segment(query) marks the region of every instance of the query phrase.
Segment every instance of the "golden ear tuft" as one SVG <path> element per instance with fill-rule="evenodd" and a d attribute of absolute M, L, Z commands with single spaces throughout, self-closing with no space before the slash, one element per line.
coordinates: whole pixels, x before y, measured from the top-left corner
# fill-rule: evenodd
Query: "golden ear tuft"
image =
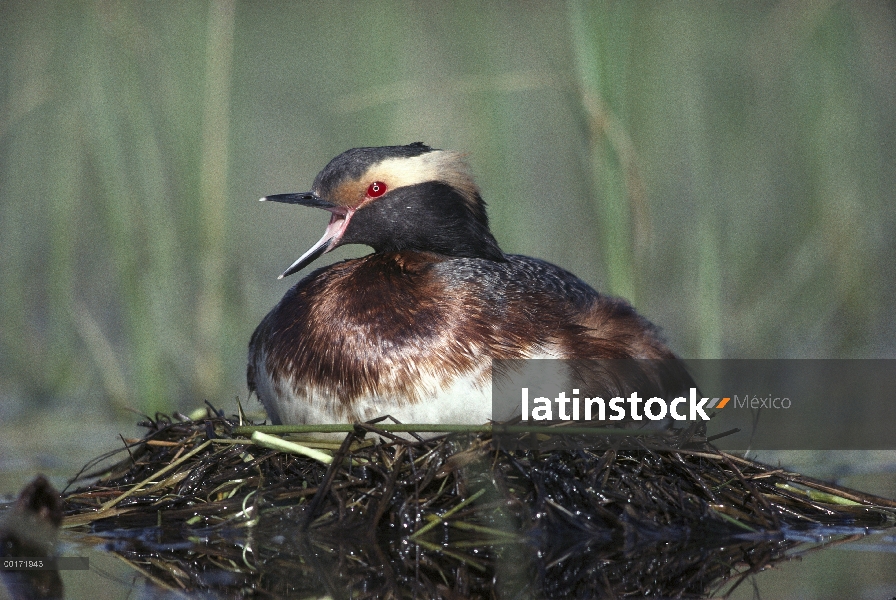
<path fill-rule="evenodd" d="M 440 181 L 456 188 L 472 207 L 479 204 L 477 197 L 479 192 L 465 159 L 465 154 L 451 151 L 438 150 L 408 158 L 404 157 L 387 159 L 372 166 L 362 177 L 362 181 L 384 181 L 392 189 L 433 181 Z"/>

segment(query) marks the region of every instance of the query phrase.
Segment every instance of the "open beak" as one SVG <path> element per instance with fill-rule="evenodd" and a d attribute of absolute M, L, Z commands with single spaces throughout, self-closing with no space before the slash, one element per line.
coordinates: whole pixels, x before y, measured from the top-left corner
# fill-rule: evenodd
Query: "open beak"
<path fill-rule="evenodd" d="M 338 246 L 353 214 L 355 209 L 336 205 L 324 200 L 312 192 L 302 193 L 280 194 L 260 198 L 261 201 L 272 201 L 321 208 L 331 213 L 331 218 L 324 234 L 321 239 L 283 272 L 278 279 L 283 278 L 299 271 L 327 252 Z"/>

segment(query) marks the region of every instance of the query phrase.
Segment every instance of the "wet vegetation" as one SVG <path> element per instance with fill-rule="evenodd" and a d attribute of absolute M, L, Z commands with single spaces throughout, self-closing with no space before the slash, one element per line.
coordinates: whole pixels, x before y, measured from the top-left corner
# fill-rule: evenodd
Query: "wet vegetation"
<path fill-rule="evenodd" d="M 578 597 L 639 595 L 670 597 L 701 597 L 730 592 L 752 574 L 807 551 L 818 541 L 848 540 L 896 525 L 896 503 L 719 452 L 693 429 L 644 435 L 567 434 L 562 427 L 508 435 L 497 424 L 491 432 L 459 433 L 423 440 L 396 436 L 387 423 L 357 425 L 341 442 L 303 441 L 261 433 L 266 429 L 219 417 L 195 421 L 160 418 L 145 423 L 146 437 L 128 442 L 126 456 L 112 466 L 81 476 L 91 478 L 87 485 L 66 493 L 64 527 L 77 528 L 86 538 L 121 556 L 158 586 L 179 590 L 280 596 L 327 593 L 335 597 Z"/>

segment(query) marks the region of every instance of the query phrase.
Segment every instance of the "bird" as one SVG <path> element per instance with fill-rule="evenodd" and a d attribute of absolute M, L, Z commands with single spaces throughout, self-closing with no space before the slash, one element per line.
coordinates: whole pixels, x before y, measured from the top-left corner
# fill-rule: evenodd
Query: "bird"
<path fill-rule="evenodd" d="M 651 359 L 640 374 L 619 374 L 608 368 L 598 378 L 611 388 L 632 388 L 630 380 L 651 382 L 660 392 L 676 393 L 692 381 L 655 326 L 625 300 L 599 293 L 577 276 L 544 260 L 503 252 L 490 229 L 484 200 L 463 154 L 418 143 L 406 145 L 352 148 L 333 158 L 315 178 L 310 192 L 269 195 L 260 200 L 318 208 L 331 213 L 323 237 L 279 275 L 281 279 L 300 271 L 327 252 L 350 243 L 370 246 L 372 253 L 316 269 L 292 286 L 256 328 L 249 343 L 247 381 L 274 424 L 360 423 L 385 415 L 404 423 L 484 424 L 492 419 L 491 382 L 494 361 L 521 359 Z"/>

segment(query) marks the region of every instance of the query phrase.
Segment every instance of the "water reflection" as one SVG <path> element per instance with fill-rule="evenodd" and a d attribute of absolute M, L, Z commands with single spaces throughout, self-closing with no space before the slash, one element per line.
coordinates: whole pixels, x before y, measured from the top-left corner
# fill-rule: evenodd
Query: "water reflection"
<path fill-rule="evenodd" d="M 536 598 L 650 596 L 692 598 L 716 597 L 733 591 L 754 573 L 831 545 L 859 539 L 867 532 L 863 529 L 818 528 L 768 537 L 745 534 L 741 536 L 673 541 L 641 532 L 640 538 L 620 539 L 598 535 L 585 537 L 566 531 L 539 531 L 523 543 L 485 545 L 470 536 L 459 536 L 445 527 L 434 542 L 416 542 L 398 536 L 367 539 L 353 531 L 306 532 L 299 525 L 302 515 L 289 510 L 273 518 L 264 518 L 253 528 L 219 527 L 194 530 L 177 528 L 107 529 L 97 526 L 92 534 L 78 537 L 81 544 L 93 544 L 124 559 L 151 582 L 150 594 L 178 590 L 224 597 L 255 595 L 267 597 L 331 597 L 335 598 L 384 597 L 450 598 L 467 597 Z"/>

